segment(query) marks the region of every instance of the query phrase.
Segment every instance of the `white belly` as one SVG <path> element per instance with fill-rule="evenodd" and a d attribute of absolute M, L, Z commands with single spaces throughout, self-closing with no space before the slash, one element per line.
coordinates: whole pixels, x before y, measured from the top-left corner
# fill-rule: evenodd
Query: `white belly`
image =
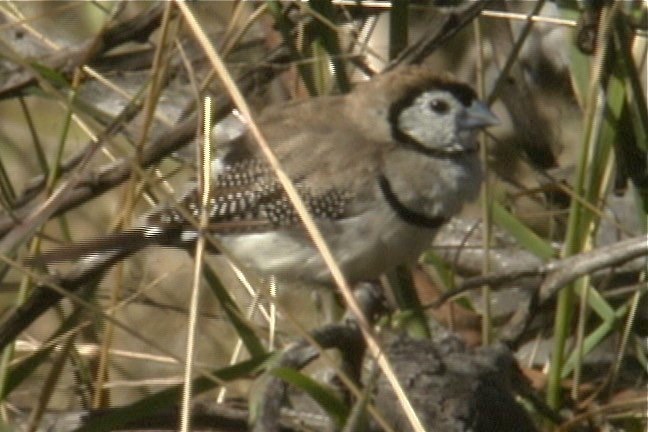
<path fill-rule="evenodd" d="M 345 277 L 352 282 L 377 278 L 381 274 L 399 264 L 415 260 L 431 243 L 435 230 L 417 227 L 404 223 L 390 209 L 387 215 L 376 212 L 367 213 L 333 224 L 325 223 L 320 226 L 325 239 Z M 265 275 L 274 275 L 280 278 L 299 279 L 321 283 L 327 283 L 331 281 L 330 273 L 321 256 L 305 231 L 283 230 L 276 232 L 229 236 L 225 236 L 221 239 L 224 246 L 245 265 L 258 270 Z"/>

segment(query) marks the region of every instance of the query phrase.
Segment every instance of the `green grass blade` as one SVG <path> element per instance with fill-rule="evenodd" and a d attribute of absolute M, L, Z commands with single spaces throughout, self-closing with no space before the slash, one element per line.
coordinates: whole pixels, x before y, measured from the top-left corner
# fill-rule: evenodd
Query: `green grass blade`
<path fill-rule="evenodd" d="M 544 260 L 548 260 L 555 257 L 555 252 L 550 243 L 540 237 L 497 202 L 493 202 L 492 212 L 492 216 L 495 223 L 514 237 L 522 247 L 528 250 L 535 255 Z"/>
<path fill-rule="evenodd" d="M 174 407 L 180 399 L 183 389 L 183 385 L 175 385 L 169 388 L 143 398 L 127 406 L 111 411 L 104 415 L 94 417 L 81 427 L 77 428 L 74 432 L 107 432 L 119 429 L 131 422 L 155 415 L 155 413 Z M 226 381 L 249 378 L 249 376 L 257 373 L 268 356 L 259 356 L 237 364 L 214 371 L 212 375 L 221 380 Z M 192 382 L 193 394 L 198 395 L 214 388 L 219 384 L 206 377 L 198 377 Z"/>
<path fill-rule="evenodd" d="M 203 268 L 203 274 L 213 294 L 215 295 L 233 327 L 252 357 L 257 357 L 265 355 L 266 351 L 262 343 L 259 339 L 250 323 L 245 319 L 243 314 L 234 300 L 222 284 L 214 271 L 207 264 Z"/>
<path fill-rule="evenodd" d="M 338 426 L 343 425 L 349 413 L 349 409 L 335 394 L 332 390 L 302 373 L 290 368 L 281 367 L 271 370 L 271 374 L 291 384 L 307 393 L 311 398 L 319 404 L 322 409 L 328 413 Z"/>

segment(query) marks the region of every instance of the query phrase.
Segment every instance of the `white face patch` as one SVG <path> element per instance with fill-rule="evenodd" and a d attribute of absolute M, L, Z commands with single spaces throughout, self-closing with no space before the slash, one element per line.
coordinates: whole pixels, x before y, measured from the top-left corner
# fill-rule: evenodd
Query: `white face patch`
<path fill-rule="evenodd" d="M 463 147 L 465 143 L 461 142 L 457 133 L 457 121 L 466 108 L 449 91 L 441 90 L 432 90 L 421 94 L 415 98 L 411 105 L 403 110 L 398 117 L 398 127 L 400 131 L 408 136 L 424 147 L 434 149 L 455 151 L 454 149 Z"/>

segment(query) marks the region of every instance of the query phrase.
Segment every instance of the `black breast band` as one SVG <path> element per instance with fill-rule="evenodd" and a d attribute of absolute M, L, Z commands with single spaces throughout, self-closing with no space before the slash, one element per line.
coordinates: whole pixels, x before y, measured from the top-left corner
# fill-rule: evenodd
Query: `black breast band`
<path fill-rule="evenodd" d="M 388 180 L 384 175 L 380 175 L 378 178 L 380 188 L 385 198 L 394 211 L 397 213 L 402 220 L 410 224 L 431 229 L 437 229 L 447 222 L 448 219 L 444 217 L 430 217 L 410 209 L 403 204 L 398 198 L 392 189 Z"/>

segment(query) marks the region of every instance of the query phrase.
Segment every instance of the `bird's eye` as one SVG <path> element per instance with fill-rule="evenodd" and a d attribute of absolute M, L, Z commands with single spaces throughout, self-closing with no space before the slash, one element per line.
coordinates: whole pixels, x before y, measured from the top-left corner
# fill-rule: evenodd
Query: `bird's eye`
<path fill-rule="evenodd" d="M 449 104 L 444 100 L 440 99 L 433 99 L 429 104 L 430 109 L 436 113 L 439 114 L 444 114 L 448 112 L 450 108 Z"/>

